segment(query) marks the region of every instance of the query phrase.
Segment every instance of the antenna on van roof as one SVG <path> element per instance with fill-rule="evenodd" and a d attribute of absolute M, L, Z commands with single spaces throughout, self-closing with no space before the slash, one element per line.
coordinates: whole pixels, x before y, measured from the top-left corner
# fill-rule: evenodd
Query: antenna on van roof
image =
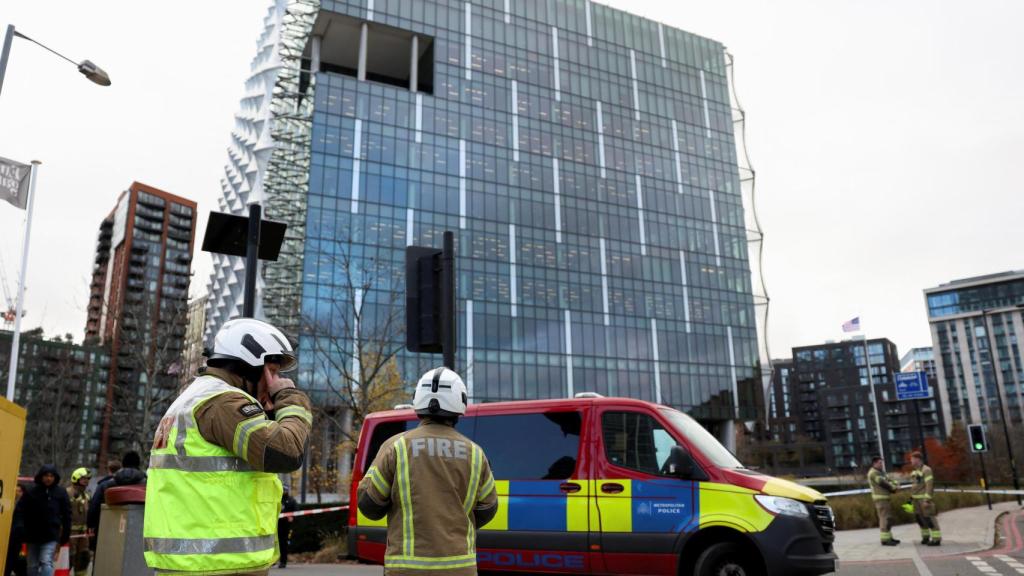
<path fill-rule="evenodd" d="M 579 392 L 574 395 L 574 398 L 578 399 L 593 398 L 604 398 L 604 396 L 598 393 L 594 392 Z"/>

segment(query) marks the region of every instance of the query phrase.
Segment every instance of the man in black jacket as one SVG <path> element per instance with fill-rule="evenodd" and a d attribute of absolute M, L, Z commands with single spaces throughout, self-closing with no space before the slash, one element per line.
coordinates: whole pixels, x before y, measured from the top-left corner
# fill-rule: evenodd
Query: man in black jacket
<path fill-rule="evenodd" d="M 107 488 L 140 484 L 146 484 L 146 474 L 140 470 L 141 458 L 137 452 L 130 451 L 124 454 L 121 462 L 122 468 L 116 472 L 112 478 L 97 485 L 90 502 L 86 521 L 88 532 L 91 536 L 90 541 L 91 549 L 95 551 L 102 504 L 105 504 L 105 493 Z"/>
<path fill-rule="evenodd" d="M 288 560 L 289 542 L 291 527 L 294 517 L 278 518 L 278 536 L 280 557 L 279 562 L 279 568 L 286 568 Z M 289 493 L 289 485 L 283 485 L 281 513 L 295 512 L 297 508 L 297 502 Z"/>
<path fill-rule="evenodd" d="M 15 505 L 8 544 L 4 576 L 10 576 L 13 572 L 14 576 L 26 576 L 27 569 L 25 559 L 20 553 L 24 539 L 25 525 L 24 525 L 25 487 L 19 482 L 16 486 Z"/>
<path fill-rule="evenodd" d="M 66 544 L 69 540 L 71 531 L 71 514 L 70 501 L 65 489 L 59 485 L 60 477 L 56 467 L 52 465 L 43 465 L 35 476 L 35 483 L 23 498 L 25 499 L 23 510 L 24 515 L 25 539 L 28 546 L 28 556 L 27 560 L 29 576 L 52 576 L 54 564 L 60 545 Z"/>

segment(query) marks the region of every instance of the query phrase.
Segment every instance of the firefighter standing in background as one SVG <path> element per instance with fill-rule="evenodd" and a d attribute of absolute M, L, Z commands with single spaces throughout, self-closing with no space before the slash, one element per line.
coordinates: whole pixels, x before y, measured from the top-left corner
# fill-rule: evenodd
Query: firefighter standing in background
<path fill-rule="evenodd" d="M 913 512 L 921 530 L 922 544 L 933 546 L 941 546 L 941 533 L 937 519 L 937 511 L 933 500 L 934 480 L 932 469 L 923 462 L 921 453 L 913 452 L 911 456 L 911 462 L 914 469 L 911 474 L 913 484 L 912 489 Z"/>
<path fill-rule="evenodd" d="M 71 539 L 70 543 L 71 557 L 71 566 L 77 574 L 84 574 L 89 565 L 91 558 L 89 546 L 87 523 L 87 517 L 91 495 L 86 489 L 91 480 L 91 475 L 87 468 L 82 467 L 75 470 L 71 476 L 71 490 L 69 494 L 71 509 Z"/>
<path fill-rule="evenodd" d="M 385 554 L 385 575 L 445 575 L 471 576 L 477 574 L 476 531 L 492 519 L 498 510 L 497 497 L 489 464 L 481 448 L 454 429 L 457 419 L 465 413 L 468 401 L 466 387 L 456 372 L 445 368 L 437 368 L 426 373 L 417 383 L 413 406 L 421 421 L 417 428 L 390 438 L 384 443 L 357 489 L 358 508 L 368 518 L 379 519 L 387 515 L 387 548 Z"/>
<path fill-rule="evenodd" d="M 145 557 L 148 565 L 160 574 L 238 574 L 264 575 L 278 558 L 276 531 L 283 490 L 277 474 L 291 472 L 301 467 L 312 418 L 308 397 L 290 381 L 278 375 L 295 367 L 295 356 L 284 334 L 267 323 L 252 318 L 227 321 L 215 338 L 213 349 L 208 354 L 208 367 L 172 404 L 158 426 L 151 455 L 144 524 Z"/>
<path fill-rule="evenodd" d="M 881 544 L 887 546 L 899 545 L 900 541 L 894 538 L 891 531 L 891 508 L 890 503 L 891 497 L 897 490 L 895 484 L 891 482 L 883 467 L 883 459 L 877 455 L 872 458 L 872 464 L 867 476 L 873 502 L 874 502 L 879 521 Z"/>

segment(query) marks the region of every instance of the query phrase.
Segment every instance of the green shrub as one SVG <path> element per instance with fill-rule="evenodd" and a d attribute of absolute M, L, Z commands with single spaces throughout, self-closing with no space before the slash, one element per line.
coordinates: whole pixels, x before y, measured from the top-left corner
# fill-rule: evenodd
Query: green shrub
<path fill-rule="evenodd" d="M 829 499 L 829 503 L 835 513 L 837 530 L 843 530 L 869 528 L 878 526 L 876 509 L 869 493 L 860 495 L 840 496 Z M 937 492 L 934 499 L 937 508 L 940 513 L 959 508 L 986 505 L 985 495 L 981 494 Z M 910 501 L 910 492 L 901 490 L 890 501 L 893 523 L 897 525 L 917 523 L 914 516 L 903 511 L 902 505 Z M 993 503 L 1013 500 L 1013 496 L 999 495 L 992 495 Z"/>

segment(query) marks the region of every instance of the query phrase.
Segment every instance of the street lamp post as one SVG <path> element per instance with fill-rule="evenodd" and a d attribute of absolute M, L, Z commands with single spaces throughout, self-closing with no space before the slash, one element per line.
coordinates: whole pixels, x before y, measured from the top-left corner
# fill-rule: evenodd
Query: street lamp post
<path fill-rule="evenodd" d="M 992 337 L 992 333 L 988 320 L 990 310 L 982 310 L 982 316 L 989 348 L 990 365 L 992 370 L 992 375 L 995 380 L 995 388 L 999 411 L 1003 426 L 1004 436 L 1011 469 L 1014 489 L 1016 493 L 1017 504 L 1021 505 L 1022 501 L 1020 493 L 1020 483 L 1012 445 L 1009 432 L 1010 422 L 1002 398 L 1002 392 L 999 386 L 998 367 L 996 359 L 997 351 L 995 341 Z"/>
<path fill-rule="evenodd" d="M 78 71 L 91 81 L 102 86 L 109 86 L 111 82 L 108 73 L 87 59 L 77 63 L 64 55 L 33 39 L 17 31 L 12 23 L 7 28 L 0 54 L 0 92 L 2 92 L 3 83 L 9 57 L 12 42 L 14 37 L 22 38 L 39 46 L 77 67 Z"/>

